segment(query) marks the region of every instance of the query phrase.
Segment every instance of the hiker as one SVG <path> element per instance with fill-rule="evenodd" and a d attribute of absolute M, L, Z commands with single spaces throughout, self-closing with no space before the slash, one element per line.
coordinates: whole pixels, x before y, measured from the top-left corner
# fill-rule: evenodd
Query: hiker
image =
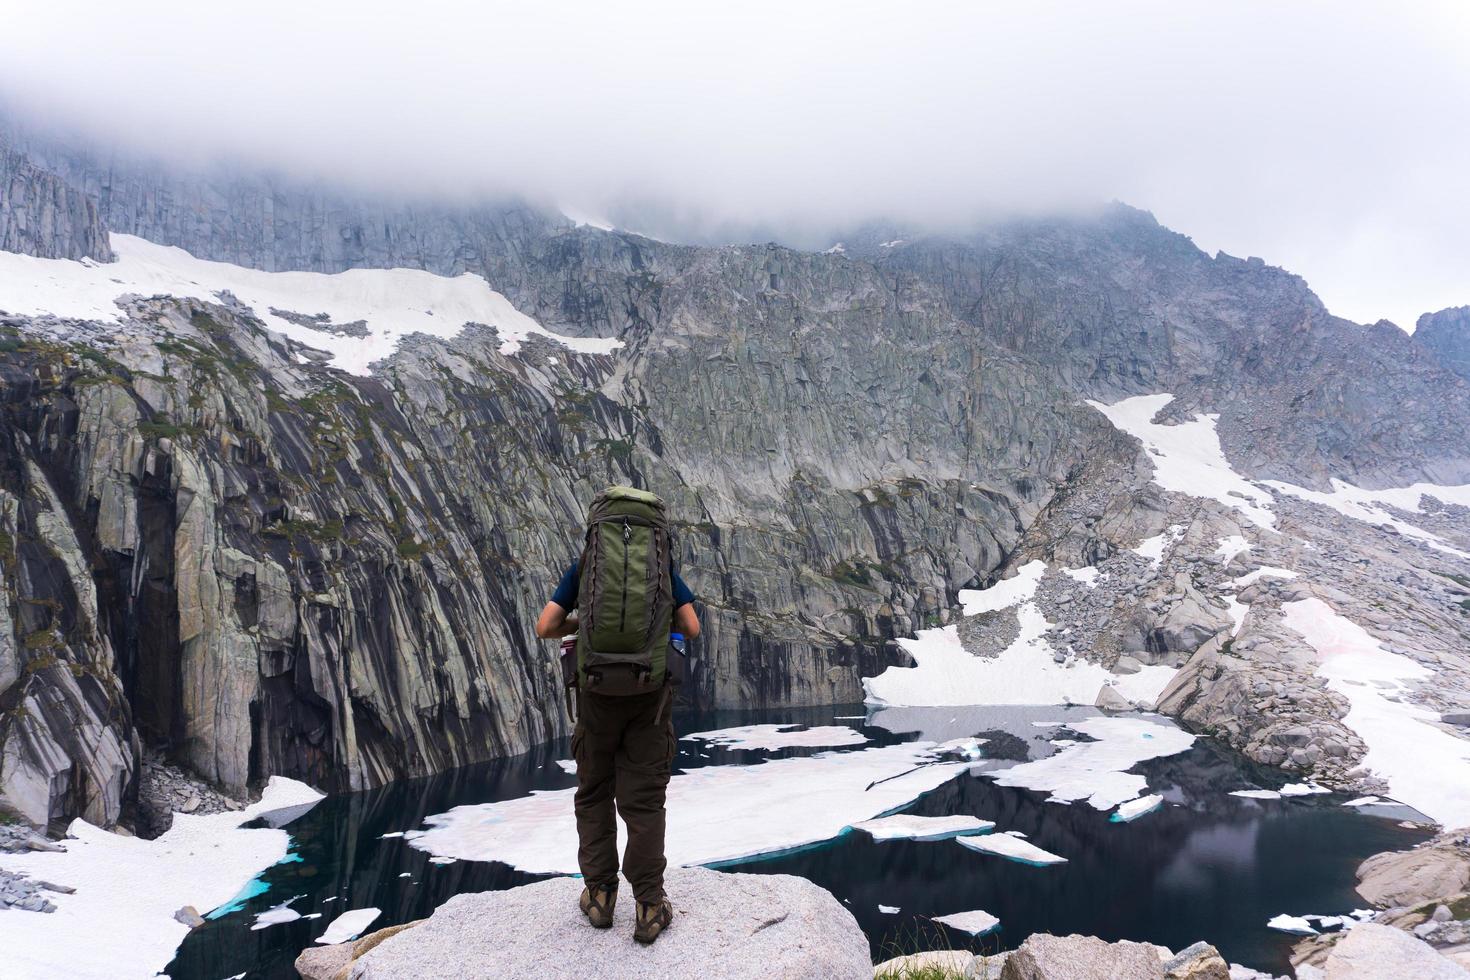
<path fill-rule="evenodd" d="M 579 842 L 578 861 L 585 882 L 579 905 L 594 928 L 611 928 L 619 873 L 614 803 L 628 829 L 623 868 L 636 900 L 634 940 L 649 945 L 672 923 L 672 908 L 663 889 L 666 792 L 677 744 L 671 717 L 674 684 L 683 679 L 683 653 L 671 650 L 671 633 L 691 640 L 701 632 L 692 594 L 673 568 L 670 536 L 662 500 L 645 491 L 615 485 L 598 494 L 590 508 L 582 557 L 566 571 L 535 626 L 538 638 L 577 636 L 575 654 L 563 653 L 565 683 L 575 686 L 576 707 L 572 751 L 578 769 L 575 811 Z"/>

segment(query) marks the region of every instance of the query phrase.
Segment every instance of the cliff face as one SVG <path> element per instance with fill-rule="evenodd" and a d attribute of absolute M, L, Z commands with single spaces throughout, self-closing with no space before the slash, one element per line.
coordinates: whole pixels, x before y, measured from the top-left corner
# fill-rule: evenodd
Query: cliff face
<path fill-rule="evenodd" d="M 389 265 L 480 274 L 543 325 L 566 335 L 620 338 L 615 354 L 580 354 L 538 336 L 505 354 L 494 328 L 471 326 L 451 341 L 413 335 L 369 377 L 344 375 L 222 293 L 214 301 L 131 297 L 120 325 L 6 315 L 0 396 L 1 513 L 10 542 L 0 646 L 0 801 L 39 820 L 83 813 L 106 824 L 128 814 L 140 736 L 232 792 L 276 772 L 328 789 L 358 788 L 520 750 L 567 729 L 549 650 L 532 638 L 531 623 L 577 547 L 586 502 L 611 481 L 647 486 L 670 501 L 683 573 L 700 598 L 705 629 L 690 697 L 711 706 L 796 705 L 860 700 L 860 680 L 898 657 L 889 640 L 948 618 L 958 588 L 982 584 L 1071 488 L 1139 470 L 1137 445 L 1081 400 L 1176 389 L 1181 410 L 1217 410 L 1233 457 L 1252 475 L 1470 482 L 1465 383 L 1410 345 L 1328 316 L 1300 280 L 1257 263 L 1207 257 L 1139 212 L 1117 208 L 1097 221 L 1012 226 L 975 236 L 830 256 L 769 245 L 698 249 L 580 227 L 528 208 L 449 209 L 365 204 L 262 181 L 182 178 L 37 148 L 34 158 L 92 197 L 111 228 L 255 268 L 326 271 Z M 1063 527 L 1078 555 L 1108 556 L 1151 518 L 1121 528 Z"/>
<path fill-rule="evenodd" d="M 0 133 L 0 250 L 51 258 L 90 259 L 106 262 L 112 259 L 106 227 L 95 199 L 61 177 L 39 166 L 24 153 L 10 146 Z"/>
<path fill-rule="evenodd" d="M 1419 319 L 1413 338 L 1416 343 L 1431 353 L 1443 366 L 1470 382 L 1470 306 L 1445 309 L 1434 313 L 1426 314 Z"/>

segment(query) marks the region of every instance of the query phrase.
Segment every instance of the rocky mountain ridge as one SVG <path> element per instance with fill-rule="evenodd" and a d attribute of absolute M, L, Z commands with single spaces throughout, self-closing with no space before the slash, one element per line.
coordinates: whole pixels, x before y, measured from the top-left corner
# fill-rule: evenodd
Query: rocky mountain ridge
<path fill-rule="evenodd" d="M 448 275 L 474 271 L 550 330 L 622 340 L 614 354 L 582 354 L 535 336 L 510 353 L 493 326 L 471 326 L 451 340 L 412 335 L 368 377 L 344 374 L 225 294 L 213 301 L 132 296 L 120 324 L 65 322 L 33 312 L 0 317 L 0 497 L 7 599 L 0 639 L 0 801 L 37 823 L 79 814 L 103 824 L 132 820 L 145 741 L 234 795 L 270 773 L 333 789 L 359 788 L 516 751 L 566 730 L 549 658 L 529 626 L 574 547 L 585 503 L 601 484 L 627 481 L 662 493 L 678 520 L 679 561 L 707 624 L 692 696 L 707 706 L 770 706 L 858 701 L 861 679 L 902 658 L 889 641 L 950 618 L 959 589 L 982 585 L 1032 553 L 1097 566 L 1177 521 L 1198 525 L 1196 549 L 1240 529 L 1239 520 L 1159 492 L 1139 444 L 1084 401 L 1176 389 L 1165 419 L 1218 411 L 1222 443 L 1241 472 L 1325 489 L 1331 476 L 1370 486 L 1470 482 L 1470 386 L 1433 350 L 1389 327 L 1364 328 L 1330 317 L 1299 279 L 1255 261 L 1209 258 L 1141 212 L 1115 207 L 1098 219 L 982 230 L 969 240 L 916 239 L 872 254 L 813 254 L 772 245 L 693 248 L 584 227 L 529 207 L 425 208 L 359 202 L 261 180 L 184 177 L 28 142 L 25 188 L 60 179 L 111 228 L 247 267 L 327 272 L 401 265 Z M 1112 665 L 1121 656 L 1217 672 L 1227 616 L 1189 576 L 1186 550 L 1103 629 L 1088 654 Z M 1356 750 L 1333 721 L 1343 707 L 1300 678 L 1301 693 L 1240 715 L 1237 695 L 1184 694 L 1176 710 L 1201 726 L 1236 720 L 1232 740 L 1259 758 L 1310 769 L 1330 757 L 1349 770 Z M 29 255 L 69 255 L 77 239 L 53 228 L 20 244 Z M 1436 606 L 1414 639 L 1456 627 Z M 1436 517 L 1464 533 L 1463 507 Z M 1281 645 L 1257 644 L 1272 670 Z"/>

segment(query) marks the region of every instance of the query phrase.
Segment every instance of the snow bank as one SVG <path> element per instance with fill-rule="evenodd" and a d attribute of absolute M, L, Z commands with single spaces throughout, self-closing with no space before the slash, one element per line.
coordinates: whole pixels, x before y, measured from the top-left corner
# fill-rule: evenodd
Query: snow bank
<path fill-rule="evenodd" d="M 4 856 L 6 870 L 73 887 L 74 895 L 47 895 L 58 909 L 52 914 L 0 913 L 0 948 L 6 976 L 110 980 L 121 977 L 151 977 L 166 967 L 190 929 L 172 917 L 185 904 L 205 912 L 231 901 L 255 875 L 286 858 L 290 836 L 278 829 L 240 829 L 243 824 L 272 811 L 319 802 L 323 795 L 295 780 L 272 776 L 260 802 L 240 811 L 201 816 L 175 813 L 171 830 L 152 841 L 112 834 L 79 819 L 70 824 L 65 853 L 41 852 Z"/>
<path fill-rule="evenodd" d="M 1213 500 L 1238 511 L 1258 526 L 1268 529 L 1274 528 L 1275 517 L 1270 509 L 1273 499 L 1269 492 L 1235 472 L 1224 455 L 1216 430 L 1217 414 L 1196 414 L 1193 421 L 1170 425 L 1156 424 L 1151 419 L 1174 399 L 1174 395 L 1166 393 L 1131 397 L 1109 405 L 1089 400 L 1090 405 L 1104 414 L 1118 428 L 1142 441 L 1154 465 L 1153 482 L 1167 490 Z"/>
<path fill-rule="evenodd" d="M 456 336 L 468 322 L 496 327 L 504 354 L 512 354 L 529 335 L 545 336 L 577 352 L 608 353 L 622 345 L 615 339 L 565 337 L 551 333 L 517 309 L 481 277 L 468 273 L 451 278 L 411 269 L 356 269 L 333 275 L 305 272 L 269 272 L 198 259 L 181 249 L 160 245 L 130 235 L 114 234 L 110 238 L 118 260 L 112 264 L 56 259 L 43 259 L 0 251 L 0 309 L 23 315 L 53 314 L 60 317 L 110 322 L 123 320 L 116 299 L 128 294 L 151 295 L 163 294 L 214 301 L 228 289 L 269 327 L 307 345 L 333 354 L 332 365 L 355 374 L 369 374 L 369 364 L 391 355 L 402 338 L 417 332 L 445 339 Z M 366 323 L 367 337 L 340 335 L 311 328 L 270 312 L 274 309 L 308 318 L 326 313 L 331 325 Z"/>
<path fill-rule="evenodd" d="M 1007 608 L 1032 598 L 1046 569 L 1045 561 L 1033 560 L 1019 568 L 1013 577 L 995 583 L 983 590 L 960 590 L 958 596 L 966 616 Z"/>
<path fill-rule="evenodd" d="M 845 726 L 823 726 L 796 731 L 796 724 L 761 724 L 687 734 L 680 740 L 687 741 L 703 741 L 735 749 L 772 750 L 794 747 L 834 747 L 861 744 L 870 740 L 862 733 Z"/>
<path fill-rule="evenodd" d="M 975 935 L 981 935 L 991 932 L 1000 925 L 1000 919 L 982 910 L 975 910 L 933 917 L 933 921 L 941 923 L 961 931 Z"/>
<path fill-rule="evenodd" d="M 1293 570 L 1271 566 L 1262 566 L 1232 580 L 1232 584 L 1238 588 L 1243 588 L 1252 584 L 1264 577 L 1275 577 L 1290 580 L 1298 577 L 1298 573 Z"/>
<path fill-rule="evenodd" d="M 949 837 L 988 832 L 996 826 L 994 822 L 967 815 L 937 816 L 898 814 L 855 823 L 852 828 L 869 833 L 877 841 L 908 839 L 924 841 L 945 839 Z"/>
<path fill-rule="evenodd" d="M 1141 762 L 1183 752 L 1193 744 L 1194 736 L 1172 725 L 1135 717 L 1099 717 L 1070 723 L 1071 728 L 1096 740 L 1069 745 L 1051 756 L 987 774 L 999 785 L 1018 787 L 1050 793 L 1053 800 L 1069 802 L 1085 799 L 1097 810 L 1107 810 L 1140 796 L 1147 787 L 1146 777 L 1127 772 Z"/>
<path fill-rule="evenodd" d="M 1362 764 L 1387 781 L 1392 797 L 1451 829 L 1470 825 L 1470 743 L 1437 727 L 1438 714 L 1400 699 L 1414 683 L 1432 678 L 1434 673 L 1409 658 L 1385 651 L 1371 635 L 1315 597 L 1282 604 L 1286 624 L 1301 634 L 1322 659 L 1317 674 L 1326 679 L 1328 687 L 1346 697 L 1351 707 L 1342 722 L 1361 737 L 1368 748 Z"/>
<path fill-rule="evenodd" d="M 1149 561 L 1152 567 L 1157 568 L 1161 563 L 1166 549 L 1183 535 L 1185 528 L 1180 525 L 1174 525 L 1159 534 L 1144 540 L 1136 547 L 1130 550 Z"/>
<path fill-rule="evenodd" d="M 1422 499 L 1427 495 L 1448 504 L 1470 507 L 1470 485 L 1444 486 L 1426 483 L 1417 483 L 1407 487 L 1378 490 L 1364 490 L 1338 479 L 1331 479 L 1333 490 L 1329 492 L 1316 491 L 1278 481 L 1262 481 L 1268 486 L 1283 493 L 1330 508 L 1345 516 L 1373 525 L 1393 527 L 1407 537 L 1413 538 L 1439 550 L 1469 559 L 1470 553 L 1452 547 L 1439 537 L 1391 514 L 1384 508 L 1390 508 L 1412 513 L 1422 513 Z"/>
<path fill-rule="evenodd" d="M 1100 574 L 1097 568 L 1092 566 L 1087 566 L 1076 569 L 1062 569 L 1063 573 L 1074 580 L 1091 588 L 1095 587 L 1099 578 Z"/>
<path fill-rule="evenodd" d="M 1047 851 L 1025 840 L 1015 832 L 978 836 L 964 836 L 955 838 L 962 845 L 973 850 L 1002 857 L 1022 863 L 1038 866 L 1043 866 L 1066 863 L 1067 859 Z"/>
<path fill-rule="evenodd" d="M 673 775 L 669 785 L 666 854 L 672 865 L 710 865 L 782 852 L 835 838 L 851 825 L 896 810 L 967 769 L 970 762 L 937 762 L 931 741 L 904 744 L 769 761 L 749 766 L 706 766 Z M 531 873 L 576 873 L 577 838 L 573 810 L 573 789 L 540 792 L 506 801 L 462 806 L 425 819 L 430 829 L 410 840 L 411 846 L 442 856 L 485 861 L 499 861 Z"/>
<path fill-rule="evenodd" d="M 1238 535 L 1232 535 L 1221 539 L 1214 553 L 1221 558 L 1223 562 L 1227 564 L 1240 554 L 1250 549 L 1251 545 L 1245 537 Z"/>
<path fill-rule="evenodd" d="M 994 658 L 976 657 L 963 648 L 955 626 L 920 631 L 916 637 L 897 641 L 916 661 L 913 667 L 891 666 L 875 677 L 864 679 L 865 700 L 873 704 L 920 706 L 1093 704 L 1104 684 L 1112 684 L 1127 700 L 1151 705 L 1176 673 L 1173 667 L 1150 665 L 1131 675 L 1115 675 L 1099 665 L 1077 658 L 1059 665 L 1043 636 L 1050 626 L 1034 602 L 1024 602 L 1019 609 L 1020 635 L 1002 652 Z"/>

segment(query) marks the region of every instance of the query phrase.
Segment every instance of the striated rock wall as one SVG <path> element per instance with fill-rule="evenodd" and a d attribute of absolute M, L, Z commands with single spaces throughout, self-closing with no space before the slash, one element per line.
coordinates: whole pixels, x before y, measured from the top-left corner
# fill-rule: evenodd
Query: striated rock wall
<path fill-rule="evenodd" d="M 0 249 L 44 258 L 91 259 L 104 262 L 113 260 L 106 227 L 96 199 L 56 174 L 43 169 L 21 151 L 10 146 L 0 132 Z"/>

